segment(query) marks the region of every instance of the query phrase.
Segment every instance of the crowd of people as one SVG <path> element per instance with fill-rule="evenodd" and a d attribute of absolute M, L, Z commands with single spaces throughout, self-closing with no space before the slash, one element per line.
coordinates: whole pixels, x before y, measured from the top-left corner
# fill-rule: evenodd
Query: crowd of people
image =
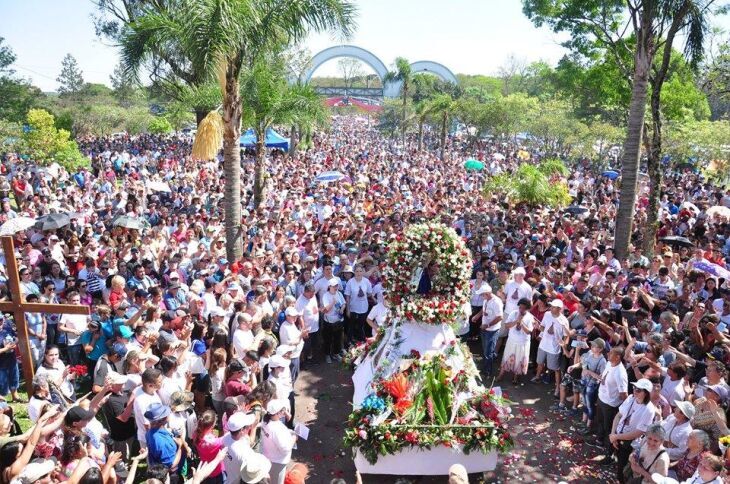
<path fill-rule="evenodd" d="M 363 118 L 334 117 L 330 131 L 316 134 L 309 149 L 291 155 L 275 150 L 270 153 L 265 202 L 253 209 L 253 156 L 245 151 L 242 164 L 244 249 L 241 259 L 227 260 L 224 233 L 223 173 L 220 160 L 201 162 L 190 158 L 191 140 L 181 136 L 144 136 L 90 139 L 79 144 L 91 160 L 91 168 L 55 174 L 13 154 L 6 154 L 0 167 L 6 182 L 0 185 L 0 224 L 16 217 L 70 212 L 69 221 L 57 230 L 28 229 L 15 234 L 22 293 L 26 300 L 89 306 L 91 316 L 26 314 L 31 353 L 37 369 L 27 410 L 34 427 L 20 434 L 6 404 L 0 427 L 0 484 L 69 481 L 92 483 L 134 479 L 138 462 L 146 461 L 148 482 L 303 483 L 307 470 L 291 462 L 298 437 L 306 434 L 296 422 L 295 386 L 301 370 L 339 361 L 349 345 L 362 341 L 389 320 L 384 274 L 388 241 L 410 223 L 437 219 L 461 234 L 474 256 L 471 300 L 457 334 L 481 350 L 485 381 L 511 379 L 514 385 L 548 385 L 557 402 L 552 410 L 574 417 L 588 444 L 606 453 L 601 464 L 614 465 L 620 482 L 658 482 L 659 475 L 690 483 L 722 483 L 730 457 L 720 439 L 727 434 L 730 292 L 726 263 L 730 258 L 730 220 L 707 210 L 716 205 L 730 207 L 730 196 L 693 171 L 667 168 L 658 236 L 684 236 L 690 243 L 672 246 L 659 242 L 652 258 L 641 250 L 649 192 L 641 181 L 631 253 L 623 261 L 616 258 L 611 244 L 619 193 L 617 181 L 604 177 L 587 162 L 573 164 L 567 180 L 574 206 L 567 210 L 511 204 L 480 190 L 486 176 L 515 168 L 520 145 L 451 137 L 443 163 L 434 150 L 417 151 L 415 138 L 403 144 L 383 136 Z M 0 393 L 18 401 L 19 378 L 14 321 L 5 315 L 0 352 Z M 316 183 L 317 173 L 337 169 L 347 177 L 337 183 Z M 462 165 L 468 155 L 485 161 L 485 173 L 467 172 Z M 114 221 L 125 215 L 142 223 L 139 230 L 117 226 Z M 0 259 L 0 296 L 8 297 L 4 259 Z"/>

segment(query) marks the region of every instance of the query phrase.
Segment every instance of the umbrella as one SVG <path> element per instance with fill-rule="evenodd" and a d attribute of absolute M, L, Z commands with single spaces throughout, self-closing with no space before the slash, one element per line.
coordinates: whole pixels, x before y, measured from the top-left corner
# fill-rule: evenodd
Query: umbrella
<path fill-rule="evenodd" d="M 582 214 L 588 211 L 588 208 L 574 205 L 566 208 L 565 211 L 571 214 L 575 215 Z"/>
<path fill-rule="evenodd" d="M 706 212 L 708 217 L 712 217 L 716 215 L 723 217 L 730 218 L 730 208 L 724 206 L 718 205 L 720 206 L 714 206 L 709 208 Z"/>
<path fill-rule="evenodd" d="M 710 274 L 716 277 L 720 278 L 724 278 L 726 281 L 730 279 L 730 271 L 714 263 L 701 261 L 692 264 L 692 269 L 697 269 Z"/>
<path fill-rule="evenodd" d="M 692 211 L 696 214 L 700 213 L 700 209 L 695 205 L 690 202 L 683 202 L 680 206 L 680 210 L 683 209 L 687 209 Z"/>
<path fill-rule="evenodd" d="M 474 159 L 469 159 L 464 163 L 464 167 L 466 170 L 475 171 L 480 171 L 484 169 L 484 163 Z"/>
<path fill-rule="evenodd" d="M 602 177 L 603 176 L 610 179 L 610 180 L 614 180 L 618 178 L 620 174 L 616 171 L 612 170 L 607 170 L 602 173 Z"/>
<path fill-rule="evenodd" d="M 504 155 L 500 153 L 495 153 L 491 156 L 495 159 L 498 160 L 503 160 L 506 158 L 505 155 Z"/>
<path fill-rule="evenodd" d="M 143 229 L 143 223 L 140 219 L 132 217 L 126 215 L 122 215 L 113 220 L 113 226 L 123 227 L 128 229 L 139 230 Z"/>
<path fill-rule="evenodd" d="M 658 240 L 669 245 L 683 247 L 694 247 L 694 245 L 688 238 L 680 236 L 665 236 Z"/>
<path fill-rule="evenodd" d="M 345 175 L 337 171 L 328 171 L 319 174 L 315 177 L 314 182 L 317 183 L 325 183 L 336 182 L 347 178 Z"/>
<path fill-rule="evenodd" d="M 170 187 L 167 183 L 159 181 L 150 180 L 146 184 L 147 188 L 153 191 L 171 193 Z"/>
<path fill-rule="evenodd" d="M 0 236 L 7 236 L 12 235 L 25 230 L 34 226 L 37 220 L 29 217 L 24 217 L 20 216 L 9 220 L 0 226 Z"/>
<path fill-rule="evenodd" d="M 54 213 L 50 214 L 44 215 L 36 219 L 35 227 L 41 230 L 45 231 L 54 230 L 65 226 L 71 223 L 71 218 L 69 214 L 63 213 Z"/>

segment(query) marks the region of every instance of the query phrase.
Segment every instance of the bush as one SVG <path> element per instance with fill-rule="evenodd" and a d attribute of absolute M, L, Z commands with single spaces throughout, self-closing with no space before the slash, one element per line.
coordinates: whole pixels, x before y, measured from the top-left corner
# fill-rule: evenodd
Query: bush
<path fill-rule="evenodd" d="M 166 117 L 160 116 L 156 116 L 150 123 L 148 129 L 150 133 L 155 134 L 167 134 L 173 131 L 172 126 Z"/>

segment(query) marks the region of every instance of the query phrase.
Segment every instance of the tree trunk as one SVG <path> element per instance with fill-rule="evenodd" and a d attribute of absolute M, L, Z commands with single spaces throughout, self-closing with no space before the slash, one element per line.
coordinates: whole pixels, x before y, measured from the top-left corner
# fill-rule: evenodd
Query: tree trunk
<path fill-rule="evenodd" d="M 266 172 L 265 168 L 266 158 L 266 151 L 265 140 L 266 128 L 262 130 L 256 130 L 257 141 L 256 142 L 255 167 L 254 182 L 254 209 L 258 209 L 260 205 L 264 202 L 266 196 L 265 191 L 265 180 L 264 176 Z"/>
<path fill-rule="evenodd" d="M 635 59 L 634 75 L 627 127 L 627 133 L 623 148 L 621 176 L 622 176 L 619 207 L 617 214 L 614 238 L 614 242 L 616 257 L 622 261 L 628 254 L 633 224 L 633 218 L 636 199 L 636 190 L 641 151 L 648 84 L 648 79 L 652 58 L 652 49 L 651 30 L 648 26 L 638 36 Z"/>
<path fill-rule="evenodd" d="M 653 132 L 647 157 L 648 171 L 650 182 L 650 186 L 649 201 L 647 209 L 647 217 L 643 243 L 643 249 L 644 253 L 648 258 L 653 256 L 656 240 L 656 236 L 659 226 L 658 216 L 661 193 L 663 174 L 661 167 L 662 131 L 662 123 L 660 113 L 660 94 L 661 86 L 653 86 L 650 103 L 652 119 L 652 126 Z"/>
<path fill-rule="evenodd" d="M 448 116 L 446 112 L 442 116 L 442 124 L 440 150 L 440 159 L 443 163 L 445 160 L 446 140 L 447 136 L 447 120 Z"/>
<path fill-rule="evenodd" d="M 418 134 L 418 152 L 422 152 L 423 138 L 423 125 L 424 125 L 423 121 L 419 121 Z"/>
<path fill-rule="evenodd" d="M 290 136 L 289 155 L 293 157 L 296 153 L 297 147 L 299 142 L 297 129 L 297 125 L 292 125 L 291 130 Z"/>
<path fill-rule="evenodd" d="M 224 125 L 223 146 L 225 182 L 224 195 L 226 249 L 227 258 L 231 261 L 239 260 L 242 254 L 243 232 L 241 228 L 241 171 L 239 137 L 242 108 L 239 91 L 238 73 L 229 65 L 226 72 L 226 81 L 222 116 Z"/>
<path fill-rule="evenodd" d="M 407 107 L 408 87 L 405 81 L 403 81 L 403 85 L 402 92 L 403 96 L 402 117 L 401 136 L 404 149 L 405 151 L 405 141 L 406 125 L 407 111 Z"/>
<path fill-rule="evenodd" d="M 202 121 L 207 115 L 209 111 L 203 110 L 195 110 L 196 122 L 196 127 L 198 127 Z"/>

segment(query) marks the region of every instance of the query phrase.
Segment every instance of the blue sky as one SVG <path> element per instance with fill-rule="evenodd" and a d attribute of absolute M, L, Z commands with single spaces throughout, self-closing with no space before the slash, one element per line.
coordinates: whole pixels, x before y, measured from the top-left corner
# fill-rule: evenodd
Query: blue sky
<path fill-rule="evenodd" d="M 544 60 L 554 65 L 564 53 L 558 36 L 545 28 L 537 29 L 522 14 L 520 0 L 356 0 L 359 10 L 357 32 L 346 42 L 368 49 L 389 66 L 398 55 L 411 60 L 431 60 L 444 64 L 455 73 L 494 74 L 510 55 L 529 61 Z M 17 54 L 16 69 L 19 74 L 29 78 L 45 91 L 55 90 L 62 59 L 66 53 L 71 53 L 78 61 L 86 81 L 109 84 L 109 77 L 118 61 L 116 49 L 101 42 L 95 35 L 91 17 L 93 6 L 90 0 L 0 0 L 0 34 Z M 313 35 L 303 44 L 314 54 L 323 49 L 343 42 L 328 35 Z M 319 69 L 315 75 L 335 74 L 337 61 L 330 61 Z"/>

